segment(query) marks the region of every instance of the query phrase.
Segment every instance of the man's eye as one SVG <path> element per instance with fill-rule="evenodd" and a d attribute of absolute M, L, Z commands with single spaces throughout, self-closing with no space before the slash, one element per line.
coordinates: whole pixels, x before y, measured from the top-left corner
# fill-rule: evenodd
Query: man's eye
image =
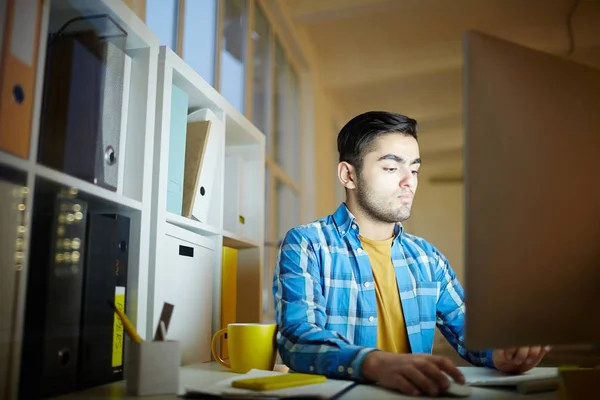
<path fill-rule="evenodd" d="M 386 171 L 389 172 L 393 172 L 397 170 L 398 169 L 393 167 L 391 168 L 382 168 Z"/>
<path fill-rule="evenodd" d="M 419 173 L 419 171 L 418 170 L 414 170 L 412 171 L 411 171 L 413 175 L 418 175 Z"/>

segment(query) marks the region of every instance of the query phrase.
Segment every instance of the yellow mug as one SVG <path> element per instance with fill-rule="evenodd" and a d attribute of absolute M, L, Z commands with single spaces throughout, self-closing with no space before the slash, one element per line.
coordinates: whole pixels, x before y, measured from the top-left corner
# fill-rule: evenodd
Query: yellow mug
<path fill-rule="evenodd" d="M 246 373 L 252 369 L 269 370 L 273 370 L 277 356 L 276 340 L 277 324 L 243 323 L 234 323 L 219 331 L 212 337 L 211 350 L 214 358 L 222 365 L 237 373 Z M 230 363 L 222 359 L 219 355 L 216 349 L 216 345 L 219 338 L 226 333 L 228 346 L 227 344 Z"/>

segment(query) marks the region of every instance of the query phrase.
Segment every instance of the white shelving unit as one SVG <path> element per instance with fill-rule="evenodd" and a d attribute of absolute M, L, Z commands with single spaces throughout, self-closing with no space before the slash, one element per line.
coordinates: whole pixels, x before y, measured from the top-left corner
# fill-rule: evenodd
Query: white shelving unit
<path fill-rule="evenodd" d="M 25 236 L 24 259 L 20 269 L 15 269 L 15 278 L 18 283 L 11 334 L 14 340 L 10 350 L 9 383 L 8 396 L 16 398 L 19 376 L 26 296 L 29 255 L 36 250 L 29 247 L 33 200 L 36 192 L 76 189 L 77 196 L 86 201 L 89 210 L 116 213 L 130 217 L 130 230 L 127 299 L 126 312 L 143 338 L 152 339 L 165 292 L 181 301 L 174 311 L 182 316 L 192 318 L 198 313 L 210 317 L 208 333 L 215 333 L 220 327 L 222 245 L 238 249 L 237 280 L 237 322 L 262 322 L 262 278 L 264 231 L 265 159 L 265 137 L 253 124 L 169 48 L 160 46 L 158 37 L 120 0 L 50 0 L 44 2 L 40 39 L 29 157 L 23 158 L 0 149 L 0 178 L 27 187 L 29 192 L 25 202 Z M 124 153 L 117 156 L 123 166 L 123 184 L 116 192 L 47 166 L 39 161 L 38 152 L 47 42 L 48 34 L 57 30 L 66 21 L 76 15 L 88 16 L 107 14 L 127 32 L 126 53 L 130 60 L 131 68 L 124 92 L 127 98 L 125 138 Z M 215 114 L 224 127 L 219 161 L 215 169 L 213 195 L 207 221 L 199 221 L 168 212 L 166 206 L 172 84 L 189 95 L 189 111 L 207 108 Z M 178 266 L 169 261 L 177 255 L 178 241 L 180 254 L 195 251 L 207 274 L 200 273 L 193 263 L 184 264 L 186 276 L 175 276 Z M 206 357 L 206 338 L 190 344 L 192 351 L 200 346 L 203 354 L 193 354 L 185 360 L 190 362 Z M 193 342 L 198 326 L 191 326 L 180 334 Z M 32 14 L 28 22 L 34 30 L 35 18 Z M 230 161 L 235 159 L 235 168 L 230 168 Z M 199 327 L 206 330 L 206 323 Z"/>
<path fill-rule="evenodd" d="M 198 312 L 209 316 L 210 334 L 220 329 L 222 245 L 238 249 L 237 320 L 241 322 L 260 322 L 262 318 L 262 274 L 264 233 L 265 137 L 253 124 L 169 48 L 159 46 L 159 38 L 120 0 L 50 0 L 44 2 L 37 69 L 36 86 L 29 156 L 21 158 L 0 149 L 0 180 L 12 181 L 30 189 L 25 204 L 25 249 L 22 269 L 14 271 L 18 283 L 12 331 L 15 340 L 10 350 L 9 397 L 17 397 L 27 284 L 28 257 L 35 250 L 29 247 L 33 200 L 36 191 L 55 191 L 68 188 L 76 189 L 77 196 L 88 202 L 89 210 L 118 213 L 131 218 L 130 232 L 127 298 L 127 313 L 143 338 L 153 337 L 163 293 L 180 297 L 181 305 L 174 310 L 192 318 Z M 38 155 L 47 37 L 71 17 L 79 15 L 85 16 L 107 14 L 127 32 L 126 53 L 130 60 L 131 69 L 125 92 L 127 99 L 124 153 L 117 156 L 123 164 L 123 185 L 115 192 L 40 163 Z M 171 88 L 173 84 L 188 94 L 190 110 L 207 108 L 215 114 L 224 127 L 219 164 L 215 169 L 214 191 L 207 221 L 199 221 L 168 212 L 166 207 L 171 103 Z M 168 261 L 177 255 L 173 245 L 181 240 L 180 249 L 197 251 L 207 274 L 200 273 L 193 264 L 186 264 L 186 277 L 174 276 L 177 267 Z M 206 342 L 191 342 L 191 350 L 200 345 L 203 353 L 185 358 L 191 362 L 206 356 Z M 198 327 L 191 326 L 182 335 L 193 341 Z M 231 169 L 228 164 L 233 158 L 237 167 Z M 35 18 L 33 14 L 29 22 L 34 30 Z"/>
<path fill-rule="evenodd" d="M 165 232 L 178 228 L 183 241 L 191 241 L 195 237 L 212 239 L 214 251 L 202 251 L 203 259 L 198 261 L 198 268 L 210 268 L 212 282 L 191 282 L 197 291 L 212 290 L 212 334 L 220 328 L 221 281 L 222 245 L 238 249 L 238 282 L 242 282 L 237 293 L 237 320 L 241 322 L 261 322 L 263 249 L 264 237 L 264 192 L 265 138 L 261 132 L 176 54 L 169 47 L 161 46 L 159 56 L 154 151 L 154 169 L 150 266 L 150 287 L 148 333 L 156 326 L 164 298 L 159 294 L 164 292 L 165 283 L 157 278 L 165 276 L 165 271 L 174 274 L 183 273 L 169 262 L 173 256 Z M 200 221 L 167 211 L 167 193 L 168 179 L 172 84 L 188 95 L 188 114 L 201 109 L 209 109 L 224 126 L 224 135 L 218 148 L 222 153 L 214 171 L 215 181 L 207 221 Z M 232 215 L 238 218 L 238 209 L 231 208 L 227 199 L 230 195 L 246 199 L 248 215 L 244 216 L 246 229 L 242 231 L 233 226 L 225 226 L 224 222 Z M 243 153 L 246 168 L 242 178 L 226 168 L 226 156 L 230 151 Z M 199 324 L 197 314 L 177 316 Z M 203 315 L 206 304 L 198 304 L 198 311 Z M 237 185 L 241 178 L 247 180 L 244 186 Z M 184 302 L 185 293 L 181 293 L 178 299 Z M 204 361 L 203 355 L 198 355 L 197 361 Z"/>
<path fill-rule="evenodd" d="M 138 328 L 146 326 L 147 313 L 149 244 L 151 216 L 152 154 L 154 143 L 154 120 L 159 41 L 157 36 L 119 0 L 52 0 L 44 2 L 40 35 L 32 129 L 30 135 L 29 157 L 25 159 L 0 150 L 0 167 L 3 173 L 0 179 L 22 176 L 18 183 L 28 188 L 29 193 L 25 203 L 25 248 L 22 269 L 15 271 L 18 286 L 15 298 L 15 315 L 12 326 L 13 344 L 10 349 L 8 391 L 0 394 L 8 393 L 11 398 L 16 397 L 19 375 L 27 283 L 29 254 L 36 250 L 29 247 L 34 193 L 48 190 L 57 192 L 64 187 L 77 189 L 78 196 L 88 202 L 89 210 L 119 213 L 132 219 L 129 246 L 129 263 L 127 312 Z M 125 154 L 118 155 L 124 160 L 123 189 L 118 193 L 48 167 L 38 161 L 38 149 L 42 100 L 44 88 L 46 49 L 48 35 L 74 16 L 107 14 L 127 32 L 126 54 L 131 59 L 131 78 L 129 82 Z M 28 23 L 34 29 L 36 16 L 32 14 Z"/>

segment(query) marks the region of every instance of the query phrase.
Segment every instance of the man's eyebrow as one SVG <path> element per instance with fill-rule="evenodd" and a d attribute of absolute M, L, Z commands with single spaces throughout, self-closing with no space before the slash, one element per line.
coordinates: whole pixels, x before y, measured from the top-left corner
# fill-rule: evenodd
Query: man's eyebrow
<path fill-rule="evenodd" d="M 389 153 L 379 158 L 378 161 L 387 160 L 392 160 L 399 163 L 404 163 L 406 160 L 403 158 L 394 154 Z M 412 165 L 417 164 L 421 164 L 421 158 L 416 158 L 409 163 Z"/>

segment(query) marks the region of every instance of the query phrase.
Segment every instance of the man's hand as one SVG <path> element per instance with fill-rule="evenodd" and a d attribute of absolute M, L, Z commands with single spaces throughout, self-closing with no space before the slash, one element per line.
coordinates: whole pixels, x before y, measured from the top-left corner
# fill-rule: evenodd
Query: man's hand
<path fill-rule="evenodd" d="M 537 366 L 543 358 L 550 350 L 550 346 L 535 346 L 533 347 L 525 347 L 494 350 L 492 356 L 493 362 L 496 368 L 501 371 L 511 373 L 523 373 Z"/>
<path fill-rule="evenodd" d="M 361 370 L 364 377 L 369 380 L 375 382 L 386 388 L 400 391 L 406 394 L 416 396 L 425 393 L 430 396 L 436 396 L 447 389 L 450 384 L 450 380 L 444 373 L 448 374 L 457 383 L 464 384 L 465 380 L 463 375 L 449 359 L 443 357 L 421 354 L 396 354 L 377 350 L 370 353 L 364 359 Z"/>

